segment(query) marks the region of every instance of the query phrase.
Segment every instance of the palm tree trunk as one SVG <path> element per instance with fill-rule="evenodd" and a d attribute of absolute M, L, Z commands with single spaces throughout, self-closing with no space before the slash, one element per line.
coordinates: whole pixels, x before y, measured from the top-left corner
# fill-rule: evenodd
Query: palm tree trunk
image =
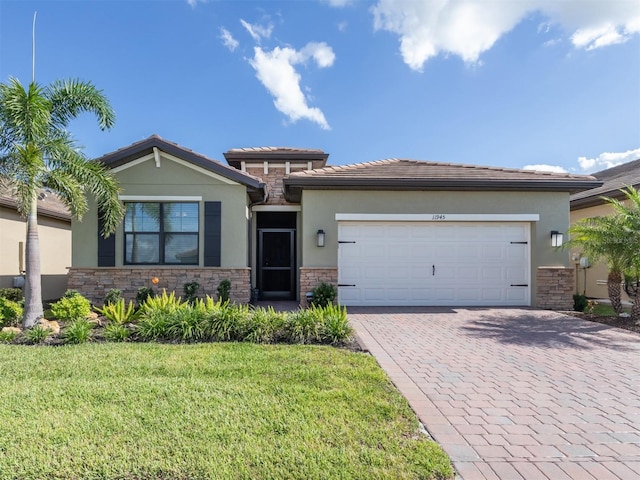
<path fill-rule="evenodd" d="M 37 208 L 37 195 L 32 200 L 30 211 L 27 220 L 27 230 L 25 254 L 25 266 L 26 270 L 25 281 L 25 305 L 23 321 L 23 328 L 30 328 L 34 326 L 39 318 L 43 317 L 41 282 L 40 250 L 38 231 Z"/>
<path fill-rule="evenodd" d="M 640 321 L 640 292 L 634 297 L 634 302 L 632 306 L 631 315 L 632 320 L 636 322 Z"/>
<path fill-rule="evenodd" d="M 611 306 L 618 315 L 623 312 L 623 308 L 621 300 L 621 288 L 622 276 L 619 271 L 610 271 L 608 277 L 607 282 L 608 292 L 609 298 L 611 302 Z"/>

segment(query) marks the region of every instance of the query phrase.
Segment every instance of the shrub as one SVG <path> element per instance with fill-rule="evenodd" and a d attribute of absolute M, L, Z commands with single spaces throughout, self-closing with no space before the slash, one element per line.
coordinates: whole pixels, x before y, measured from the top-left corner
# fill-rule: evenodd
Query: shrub
<path fill-rule="evenodd" d="M 203 339 L 205 332 L 205 328 L 203 316 L 197 309 L 191 308 L 179 308 L 168 314 L 166 333 L 168 339 L 185 342 L 193 342 Z"/>
<path fill-rule="evenodd" d="M 160 310 L 151 310 L 143 315 L 136 326 L 135 331 L 136 336 L 142 340 L 148 341 L 162 339 L 167 336 L 168 321 L 167 320 L 167 313 Z"/>
<path fill-rule="evenodd" d="M 353 333 L 353 329 L 349 324 L 346 307 L 342 307 L 331 304 L 323 308 L 322 315 L 323 322 L 322 335 L 322 340 L 332 344 L 338 344 L 348 341 L 351 337 Z"/>
<path fill-rule="evenodd" d="M 156 295 L 153 289 L 149 287 L 141 287 L 137 289 L 136 300 L 136 305 L 141 306 L 148 298 L 152 298 Z"/>
<path fill-rule="evenodd" d="M 189 305 L 182 301 L 180 297 L 175 297 L 175 292 L 170 292 L 172 293 L 167 295 L 166 288 L 160 296 L 150 296 L 141 304 L 140 309 L 144 315 L 152 311 L 159 311 L 167 313 L 170 313 L 179 308 L 189 307 L 187 306 Z"/>
<path fill-rule="evenodd" d="M 105 306 L 110 304 L 114 304 L 116 303 L 123 298 L 122 295 L 122 291 L 119 289 L 115 288 L 111 288 L 107 293 L 104 298 L 104 299 L 103 305 Z"/>
<path fill-rule="evenodd" d="M 226 279 L 220 282 L 217 288 L 217 291 L 219 299 L 224 302 L 228 301 L 230 292 L 231 284 L 230 280 Z"/>
<path fill-rule="evenodd" d="M 130 331 L 123 325 L 116 323 L 109 323 L 105 328 L 104 332 L 104 336 L 107 341 L 116 342 L 123 342 L 128 340 L 130 336 Z"/>
<path fill-rule="evenodd" d="M 240 340 L 248 318 L 250 314 L 249 307 L 245 305 L 239 305 L 229 304 L 225 302 L 219 310 L 208 314 L 205 320 L 205 337 L 217 341 L 223 341 Z"/>
<path fill-rule="evenodd" d="M 260 307 L 252 311 L 245 325 L 242 334 L 242 340 L 255 343 L 272 343 L 276 341 L 281 334 L 286 322 L 286 314 L 282 312 L 275 312 L 270 305 L 267 309 Z"/>
<path fill-rule="evenodd" d="M 121 325 L 127 323 L 132 323 L 140 316 L 140 312 L 135 310 L 133 302 L 129 301 L 128 306 L 125 306 L 125 300 L 121 298 L 114 303 L 107 303 L 101 308 L 96 308 L 96 311 L 107 318 L 111 322 Z"/>
<path fill-rule="evenodd" d="M 77 292 L 72 290 L 67 290 L 64 296 L 58 301 L 51 305 L 51 313 L 55 318 L 63 320 L 73 320 L 85 318 L 91 313 L 91 305 L 88 299 L 85 298 Z"/>
<path fill-rule="evenodd" d="M 587 306 L 588 303 L 587 298 L 585 295 L 577 293 L 573 295 L 574 305 L 574 311 L 583 312 Z"/>
<path fill-rule="evenodd" d="M 323 282 L 314 288 L 312 292 L 311 306 L 324 307 L 334 303 L 337 293 L 336 288 L 331 284 Z"/>
<path fill-rule="evenodd" d="M 80 292 L 78 290 L 72 289 L 67 289 L 63 295 L 63 298 L 70 298 L 78 296 L 81 296 Z"/>
<path fill-rule="evenodd" d="M 15 302 L 19 303 L 24 301 L 24 296 L 23 291 L 19 288 L 4 288 L 0 290 L 0 297 Z"/>
<path fill-rule="evenodd" d="M 289 315 L 285 328 L 285 334 L 287 341 L 294 343 L 312 343 L 320 341 L 323 328 L 323 320 L 322 309 L 317 307 L 312 307 L 309 309 L 305 309 L 298 310 Z"/>
<path fill-rule="evenodd" d="M 0 331 L 0 343 L 12 343 L 15 338 L 18 334 L 18 332 L 14 331 Z"/>
<path fill-rule="evenodd" d="M 0 297 L 0 327 L 5 326 L 17 326 L 19 322 L 23 315 L 23 308 L 21 304 L 15 301 L 10 300 L 6 298 Z"/>
<path fill-rule="evenodd" d="M 183 285 L 185 297 L 185 301 L 193 305 L 197 298 L 197 293 L 200 288 L 200 284 L 195 281 L 191 282 L 188 282 Z"/>
<path fill-rule="evenodd" d="M 79 318 L 71 322 L 65 329 L 63 333 L 63 337 L 67 343 L 76 344 L 86 343 L 91 337 L 93 325 L 88 320 L 83 318 Z"/>
<path fill-rule="evenodd" d="M 50 330 L 44 328 L 40 325 L 37 325 L 32 328 L 28 329 L 24 331 L 24 337 L 28 343 L 35 344 L 42 343 L 50 334 Z"/>

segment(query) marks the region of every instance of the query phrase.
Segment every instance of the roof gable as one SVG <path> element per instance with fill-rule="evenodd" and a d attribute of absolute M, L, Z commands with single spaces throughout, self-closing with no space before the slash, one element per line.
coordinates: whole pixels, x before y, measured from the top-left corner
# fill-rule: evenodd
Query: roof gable
<path fill-rule="evenodd" d="M 148 156 L 155 154 L 156 149 L 164 153 L 168 157 L 193 165 L 197 169 L 202 169 L 246 186 L 249 194 L 253 200 L 261 200 L 264 196 L 265 185 L 260 179 L 185 148 L 175 143 L 166 141 L 157 135 L 153 135 L 143 140 L 102 156 L 97 159 L 111 169 L 123 170 L 129 164 L 134 165 L 140 162 L 148 160 Z"/>
<path fill-rule="evenodd" d="M 576 192 L 598 186 L 600 182 L 592 176 L 512 169 L 473 165 L 423 161 L 393 158 L 384 160 L 340 166 L 328 167 L 322 169 L 291 173 L 284 181 L 290 199 L 297 199 L 302 188 L 346 188 L 408 190 L 505 190 L 527 190 Z"/>
<path fill-rule="evenodd" d="M 571 209 L 574 210 L 588 207 L 604 203 L 601 197 L 603 196 L 615 198 L 622 198 L 624 195 L 620 190 L 629 186 L 636 188 L 640 187 L 640 159 L 629 162 L 607 169 L 592 174 L 594 177 L 603 182 L 601 186 L 588 190 L 576 193 L 570 197 Z"/>

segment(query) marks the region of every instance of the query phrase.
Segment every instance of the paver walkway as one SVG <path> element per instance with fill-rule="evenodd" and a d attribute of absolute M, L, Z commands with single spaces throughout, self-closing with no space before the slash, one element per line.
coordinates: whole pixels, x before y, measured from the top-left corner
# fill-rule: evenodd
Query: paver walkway
<path fill-rule="evenodd" d="M 348 313 L 362 345 L 371 352 L 409 402 L 429 432 L 451 457 L 459 478 L 464 480 L 487 479 L 517 480 L 521 479 L 632 480 L 640 478 L 640 335 L 552 312 L 523 309 L 351 308 Z"/>

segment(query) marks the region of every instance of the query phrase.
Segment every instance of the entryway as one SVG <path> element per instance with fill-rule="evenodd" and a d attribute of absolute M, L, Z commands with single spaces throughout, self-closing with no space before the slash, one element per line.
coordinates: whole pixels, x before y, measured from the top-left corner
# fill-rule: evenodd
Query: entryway
<path fill-rule="evenodd" d="M 296 212 L 257 212 L 257 274 L 256 283 L 259 290 L 259 298 L 266 300 L 276 299 L 285 300 L 296 300 Z"/>

